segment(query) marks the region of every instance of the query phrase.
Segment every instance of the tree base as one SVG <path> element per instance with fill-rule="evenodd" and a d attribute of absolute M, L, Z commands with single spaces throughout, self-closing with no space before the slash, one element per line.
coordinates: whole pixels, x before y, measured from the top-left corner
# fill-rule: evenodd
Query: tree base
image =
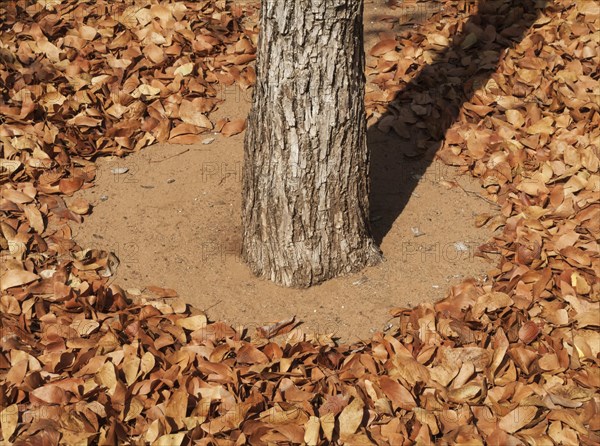
<path fill-rule="evenodd" d="M 285 286 L 303 288 L 379 263 L 383 258 L 371 235 L 368 219 L 369 213 L 368 157 L 364 103 L 364 51 L 362 29 L 362 1 L 332 0 L 310 0 L 299 2 L 284 0 L 261 1 L 261 23 L 256 67 L 257 79 L 245 140 L 243 179 L 243 257 L 255 274 Z"/>
<path fill-rule="evenodd" d="M 307 261 L 305 249 L 298 252 L 296 257 L 292 256 L 286 260 L 279 258 L 280 262 L 274 261 L 272 255 L 277 252 L 268 245 L 260 245 L 253 243 L 245 243 L 242 256 L 255 276 L 269 280 L 281 286 L 296 288 L 307 288 L 324 282 L 331 279 L 358 272 L 368 266 L 375 266 L 384 261 L 383 254 L 374 241 L 368 240 L 363 248 L 336 256 L 332 256 L 328 251 L 327 258 L 337 260 L 333 262 L 321 262 L 322 255 L 313 252 L 309 253 L 311 258 L 317 259 L 313 262 Z"/>

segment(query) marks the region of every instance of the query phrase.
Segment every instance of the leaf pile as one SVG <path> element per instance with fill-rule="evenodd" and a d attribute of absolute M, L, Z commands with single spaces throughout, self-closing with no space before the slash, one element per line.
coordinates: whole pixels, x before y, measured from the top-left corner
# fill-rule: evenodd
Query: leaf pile
<path fill-rule="evenodd" d="M 107 153 L 122 154 L 157 141 L 186 142 L 214 125 L 207 115 L 216 106 L 218 85 L 252 84 L 255 26 L 240 7 L 221 1 L 124 5 L 131 12 L 115 14 L 111 3 L 44 2 L 4 2 L 0 7 L 0 143 L 2 148 L 0 213 L 0 438 L 5 444 L 78 445 L 92 444 L 219 445 L 307 444 L 390 445 L 427 444 L 598 444 L 600 440 L 600 339 L 599 168 L 598 41 L 600 18 L 593 2 L 556 1 L 538 16 L 532 27 L 519 28 L 533 13 L 505 2 L 473 21 L 451 4 L 418 27 L 382 39 L 373 50 L 368 73 L 373 82 L 367 95 L 369 116 L 382 130 L 393 131 L 422 150 L 441 145 L 440 158 L 477 176 L 500 208 L 500 215 L 479 217 L 476 224 L 495 230 L 493 240 L 480 248 L 482 256 L 499 256 L 490 286 L 468 280 L 453 288 L 442 302 L 393 311 L 399 322 L 393 333 L 375 335 L 368 344 L 338 346 L 326 336 L 307 336 L 290 320 L 248 334 L 214 321 L 177 298 L 172 290 L 150 288 L 134 296 L 109 283 L 119 260 L 109 252 L 81 249 L 72 239 L 66 220 L 80 221 L 90 204 L 68 197 L 94 180 L 95 166 L 88 158 Z"/>
<path fill-rule="evenodd" d="M 25 163 L 26 152 L 35 159 L 57 158 L 59 152 L 88 157 L 100 154 L 123 154 L 156 142 L 185 143 L 198 142 L 200 133 L 212 130 L 221 131 L 226 122 L 212 123 L 207 115 L 223 99 L 222 89 L 236 82 L 246 88 L 255 81 L 254 69 L 247 64 L 255 58 L 255 30 L 241 26 L 242 8 L 236 5 L 225 10 L 225 1 L 176 2 L 172 3 L 120 2 L 41 1 L 32 4 L 23 0 L 16 2 L 4 2 L 1 7 L 0 72 L 3 99 L 0 112 L 3 116 L 2 136 L 6 158 L 18 158 Z"/>

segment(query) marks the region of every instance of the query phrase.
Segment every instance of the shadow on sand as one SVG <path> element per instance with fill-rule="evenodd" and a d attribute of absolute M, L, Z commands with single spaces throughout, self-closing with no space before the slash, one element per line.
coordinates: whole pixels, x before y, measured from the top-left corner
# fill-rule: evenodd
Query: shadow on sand
<path fill-rule="evenodd" d="M 462 105 L 470 100 L 475 90 L 486 84 L 495 70 L 505 50 L 519 43 L 545 6 L 547 1 L 517 0 L 492 0 L 477 3 L 476 11 L 467 21 L 461 31 L 450 37 L 451 44 L 436 55 L 433 62 L 423 67 L 420 71 L 395 97 L 388 105 L 386 113 L 374 124 L 369 127 L 368 136 L 371 187 L 370 196 L 371 230 L 376 242 L 380 244 L 407 203 L 418 182 L 433 161 L 444 140 L 446 132 L 457 119 Z M 493 40 L 479 39 L 472 47 L 462 43 L 473 30 L 487 30 L 485 34 L 495 36 Z M 385 133 L 380 129 L 391 125 L 395 128 Z"/>

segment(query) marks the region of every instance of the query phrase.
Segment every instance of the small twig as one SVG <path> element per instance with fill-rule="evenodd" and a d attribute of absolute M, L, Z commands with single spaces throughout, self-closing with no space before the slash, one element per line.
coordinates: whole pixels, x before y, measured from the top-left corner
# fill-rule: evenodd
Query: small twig
<path fill-rule="evenodd" d="M 233 175 L 235 175 L 235 173 L 228 173 L 222 177 L 219 183 L 219 186 L 223 184 L 224 183 L 226 179 Z"/>
<path fill-rule="evenodd" d="M 178 153 L 164 158 L 160 160 L 150 160 L 150 163 L 159 163 L 164 161 L 178 156 L 190 151 L 190 148 L 188 148 Z"/>
<path fill-rule="evenodd" d="M 489 204 L 498 208 L 502 207 L 497 203 L 490 200 L 484 197 L 478 193 L 477 192 L 469 191 L 464 188 L 457 182 L 455 182 L 461 190 L 467 194 L 481 199 L 485 201 Z"/>
<path fill-rule="evenodd" d="M 209 307 L 203 310 L 206 313 L 210 310 L 215 307 L 221 303 L 222 303 L 222 300 L 220 300 L 218 301 Z"/>

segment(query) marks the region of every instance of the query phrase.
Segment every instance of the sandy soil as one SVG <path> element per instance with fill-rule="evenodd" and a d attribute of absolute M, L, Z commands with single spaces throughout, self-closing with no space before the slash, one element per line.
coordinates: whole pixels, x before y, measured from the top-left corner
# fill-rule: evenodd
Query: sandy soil
<path fill-rule="evenodd" d="M 475 248 L 490 238 L 488 229 L 476 229 L 473 223 L 475 215 L 496 212 L 486 201 L 458 189 L 447 189 L 439 181 L 456 179 L 467 190 L 477 192 L 481 190 L 477 182 L 469 177 L 457 177 L 454 170 L 433 159 L 433 152 L 417 159 L 406 156 L 405 149 L 393 136 L 371 129 L 369 133 L 369 147 L 372 153 L 372 226 L 387 260 L 380 265 L 306 290 L 286 289 L 253 277 L 239 257 L 240 245 L 241 170 L 243 155 L 243 134 L 228 138 L 217 135 L 206 135 L 214 142 L 194 146 L 154 145 L 124 159 L 98 159 L 99 176 L 95 187 L 78 193 L 93 204 L 93 213 L 80 225 L 74 225 L 75 238 L 82 247 L 114 251 L 121 263 L 114 281 L 126 289 L 141 289 L 150 285 L 173 288 L 187 301 L 205 310 L 211 320 L 223 320 L 234 326 L 259 326 L 295 315 L 304 322 L 305 331 L 333 333 L 343 341 L 355 341 L 371 337 L 375 331 L 390 328 L 389 308 L 442 299 L 449 286 L 469 277 L 484 281 L 491 264 L 475 256 Z M 222 89 L 223 103 L 213 117 L 244 118 L 250 107 L 250 91 L 240 91 L 235 86 Z M 367 3 L 366 28 L 366 48 L 370 49 L 379 32 L 388 30 L 388 25 L 378 20 L 384 1 Z M 113 174 L 113 168 L 128 167 L 126 174 Z"/>

